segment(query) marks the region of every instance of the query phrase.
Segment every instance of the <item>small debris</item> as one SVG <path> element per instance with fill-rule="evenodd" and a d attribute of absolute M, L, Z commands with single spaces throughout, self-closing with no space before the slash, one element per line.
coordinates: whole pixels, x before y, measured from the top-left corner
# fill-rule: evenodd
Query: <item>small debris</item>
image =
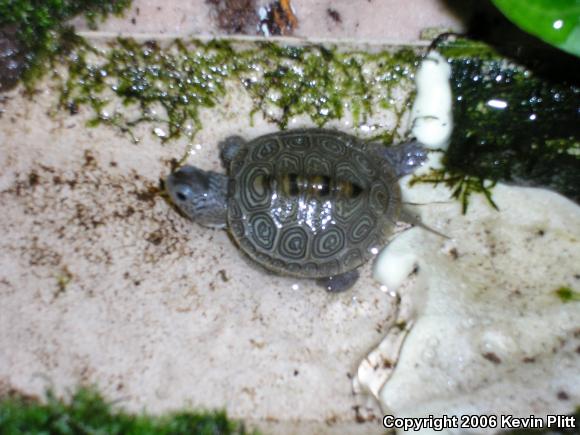
<path fill-rule="evenodd" d="M 260 8 L 258 12 L 260 20 L 258 32 L 266 36 L 274 36 L 283 35 L 287 36 L 293 34 L 294 29 L 298 27 L 298 21 L 289 0 L 278 0 L 269 4 L 268 6 Z"/>
<path fill-rule="evenodd" d="M 228 282 L 230 280 L 226 273 L 227 272 L 223 269 L 222 269 L 218 271 L 218 274 L 222 281 L 224 282 Z"/>
<path fill-rule="evenodd" d="M 152 244 L 156 246 L 158 246 L 162 243 L 163 239 L 163 236 L 160 231 L 157 231 L 150 233 L 146 238 L 147 241 Z"/>
<path fill-rule="evenodd" d="M 559 391 L 557 394 L 557 398 L 560 400 L 569 400 L 570 398 L 568 394 L 564 391 Z"/>
<path fill-rule="evenodd" d="M 155 201 L 156 197 L 160 195 L 162 192 L 160 189 L 154 186 L 149 186 L 148 185 L 147 190 L 139 191 L 135 191 L 134 193 L 137 199 L 137 200 L 150 203 L 152 205 Z"/>
<path fill-rule="evenodd" d="M 260 341 L 257 341 L 253 339 L 250 339 L 249 341 L 252 346 L 253 347 L 259 349 L 263 349 L 265 345 L 265 343 Z"/>
<path fill-rule="evenodd" d="M 454 247 L 455 248 L 450 249 L 449 254 L 453 260 L 457 260 L 459 256 L 458 250 Z"/>
<path fill-rule="evenodd" d="M 73 276 L 72 274 L 66 266 L 64 266 L 61 271 L 57 278 L 57 289 L 54 294 L 55 299 L 65 292 L 68 285 L 72 280 Z"/>
<path fill-rule="evenodd" d="M 79 107 L 77 103 L 75 102 L 69 102 L 66 104 L 66 108 L 68 109 L 70 115 L 74 115 L 78 114 L 79 110 Z"/>
<path fill-rule="evenodd" d="M 340 13 L 336 10 L 332 8 L 327 8 L 327 13 L 330 18 L 336 23 L 342 23 L 342 19 Z"/>
<path fill-rule="evenodd" d="M 257 13 L 255 0 L 206 0 L 206 3 L 212 6 L 214 10 L 214 15 L 219 28 L 229 34 L 254 34 L 259 21 Z"/>
<path fill-rule="evenodd" d="M 492 352 L 489 352 L 482 355 L 484 358 L 496 365 L 501 363 L 502 362 L 498 355 Z"/>
<path fill-rule="evenodd" d="M 37 172 L 33 171 L 31 171 L 28 176 L 28 182 L 30 187 L 34 187 L 38 185 L 39 183 L 39 176 Z"/>
<path fill-rule="evenodd" d="M 360 424 L 363 424 L 369 422 L 376 421 L 377 419 L 376 415 L 371 410 L 367 409 L 361 409 L 361 406 L 357 405 L 352 407 L 353 410 L 355 414 L 355 421 Z"/>
<path fill-rule="evenodd" d="M 325 421 L 325 422 L 328 426 L 332 426 L 336 424 L 338 421 L 338 416 L 334 415 L 331 415 L 333 416 L 327 418 Z"/>
<path fill-rule="evenodd" d="M 85 150 L 84 155 L 84 161 L 83 168 L 88 169 L 94 169 L 97 167 L 97 163 L 95 158 L 93 154 L 88 150 Z"/>

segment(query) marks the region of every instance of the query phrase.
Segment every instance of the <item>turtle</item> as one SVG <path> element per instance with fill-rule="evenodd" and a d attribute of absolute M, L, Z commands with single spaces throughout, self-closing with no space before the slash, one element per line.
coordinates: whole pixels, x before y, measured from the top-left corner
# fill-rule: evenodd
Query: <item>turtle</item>
<path fill-rule="evenodd" d="M 287 130 L 264 135 L 248 141 L 239 136 L 231 136 L 219 144 L 220 155 L 226 174 L 203 170 L 193 166 L 181 166 L 165 179 L 166 190 L 173 204 L 187 217 L 203 226 L 227 229 L 240 249 L 263 268 L 280 275 L 312 279 L 332 293 L 351 288 L 359 277 L 358 268 L 377 254 L 392 233 L 393 227 L 401 215 L 402 203 L 398 179 L 412 172 L 426 160 L 427 150 L 416 140 L 388 147 L 378 143 L 364 141 L 354 136 L 337 130 L 312 128 Z"/>

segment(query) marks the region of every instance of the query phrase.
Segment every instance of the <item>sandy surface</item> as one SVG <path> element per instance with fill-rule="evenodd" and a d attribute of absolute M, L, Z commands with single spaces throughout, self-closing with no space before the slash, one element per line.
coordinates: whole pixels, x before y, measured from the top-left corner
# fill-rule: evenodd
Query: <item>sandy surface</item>
<path fill-rule="evenodd" d="M 189 406 L 227 409 L 232 417 L 265 421 L 272 425 L 287 421 L 316 422 L 337 430 L 358 420 L 350 381 L 360 357 L 377 342 L 394 319 L 392 298 L 371 280 L 370 264 L 363 271 L 359 284 L 353 291 L 330 296 L 312 282 L 272 276 L 247 264 L 224 231 L 203 229 L 180 217 L 161 197 L 151 194 L 170 170 L 170 160 L 183 156 L 185 143 L 163 144 L 146 127 L 136 132 L 142 139 L 138 145 L 110 128 L 86 129 L 88 113 L 48 115 L 56 101 L 47 81 L 31 102 L 12 92 L 0 120 L 0 211 L 4 217 L 0 223 L 0 293 L 2 312 L 0 318 L 0 387 L 38 394 L 51 385 L 61 392 L 78 384 L 97 384 L 109 398 L 120 400 L 128 409 L 161 411 Z M 216 143 L 230 134 L 257 135 L 276 129 L 257 117 L 254 127 L 248 128 L 250 101 L 233 94 L 237 110 L 234 114 L 225 106 L 203 114 L 204 129 L 198 135 L 188 161 L 207 169 L 220 170 Z M 377 427 L 372 424 L 355 424 L 358 431 Z M 291 430 L 284 425 L 276 431 Z"/>
<path fill-rule="evenodd" d="M 450 5 L 455 2 L 442 0 L 415 0 L 411 2 L 396 0 L 292 0 L 291 4 L 299 24 L 292 34 L 298 38 L 333 38 L 383 41 L 388 40 L 411 41 L 419 38 L 421 30 L 434 27 L 459 30 L 465 29 L 463 22 Z M 184 34 L 213 35 L 226 33 L 223 29 L 218 28 L 215 9 L 207 0 L 175 1 L 149 0 L 134 0 L 133 6 L 123 18 L 112 18 L 98 28 L 105 32 L 124 32 L 154 34 Z M 270 3 L 264 0 L 257 0 L 255 4 L 257 9 Z M 76 20 L 79 30 L 87 29 L 82 20 Z M 248 34 L 255 33 L 250 26 Z"/>

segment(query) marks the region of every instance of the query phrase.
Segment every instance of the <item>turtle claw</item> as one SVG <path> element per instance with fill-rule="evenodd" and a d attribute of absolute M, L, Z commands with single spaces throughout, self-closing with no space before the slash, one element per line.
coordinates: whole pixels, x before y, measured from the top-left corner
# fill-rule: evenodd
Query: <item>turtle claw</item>
<path fill-rule="evenodd" d="M 324 278 L 320 278 L 316 280 L 317 285 L 324 287 L 328 292 L 333 293 L 337 293 L 345 291 L 351 288 L 355 284 L 359 277 L 359 273 L 356 269 L 345 273 L 332 276 Z"/>

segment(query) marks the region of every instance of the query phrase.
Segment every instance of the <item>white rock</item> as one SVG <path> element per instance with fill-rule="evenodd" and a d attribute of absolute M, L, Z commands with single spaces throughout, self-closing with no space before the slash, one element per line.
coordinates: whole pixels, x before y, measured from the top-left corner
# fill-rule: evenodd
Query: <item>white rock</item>
<path fill-rule="evenodd" d="M 446 149 L 448 145 L 453 126 L 452 111 L 452 95 L 450 83 L 451 69 L 446 60 L 437 51 L 431 51 L 424 59 L 418 69 L 416 76 L 417 95 L 411 113 L 412 132 L 415 137 L 426 146 L 433 149 Z"/>
<path fill-rule="evenodd" d="M 578 302 L 563 303 L 555 293 L 556 288 L 567 286 L 578 292 L 577 266 L 580 262 L 580 207 L 562 196 L 546 190 L 500 185 L 494 188 L 494 200 L 501 211 L 494 210 L 482 196 L 472 196 L 468 213 L 464 216 L 456 203 L 426 207 L 423 211 L 423 219 L 453 238 L 443 239 L 416 228 L 397 237 L 379 257 L 375 277 L 388 286 L 399 286 L 414 263 L 420 265 L 414 282 L 399 291 L 402 306 L 410 306 L 392 324 L 413 325 L 402 341 L 400 328 L 393 327 L 378 346 L 361 363 L 358 373 L 361 391 L 367 391 L 379 399 L 383 412 L 401 417 L 419 417 L 474 414 L 508 414 L 521 416 L 571 413 L 580 400 L 580 361 L 578 357 L 580 306 Z M 387 358 L 397 366 L 382 367 L 373 362 Z M 432 190 L 432 186 L 415 186 L 421 194 Z M 494 433 L 498 428 L 479 429 L 477 433 Z M 434 190 L 446 190 L 442 185 Z M 442 433 L 461 433 L 452 430 Z M 558 399 L 564 395 L 570 400 Z"/>
<path fill-rule="evenodd" d="M 375 261 L 373 273 L 373 278 L 382 284 L 386 286 L 389 291 L 396 291 L 412 272 L 417 265 L 417 258 L 415 254 L 411 252 L 402 252 L 399 250 L 388 248 L 394 244 L 390 244 L 379 254 Z M 397 237 L 404 239 L 407 238 L 412 230 L 411 229 Z M 402 245 L 405 246 L 403 241 Z"/>

